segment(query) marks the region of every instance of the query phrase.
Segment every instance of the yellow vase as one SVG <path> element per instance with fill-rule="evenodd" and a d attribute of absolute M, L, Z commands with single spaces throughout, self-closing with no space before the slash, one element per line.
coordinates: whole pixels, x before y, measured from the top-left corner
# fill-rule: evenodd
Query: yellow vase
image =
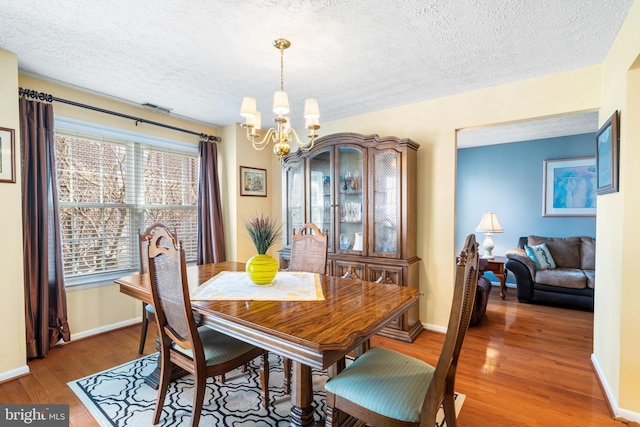
<path fill-rule="evenodd" d="M 278 263 L 274 258 L 267 254 L 257 254 L 249 259 L 246 264 L 246 271 L 253 282 L 259 285 L 266 285 L 271 283 L 277 274 L 278 268 Z"/>

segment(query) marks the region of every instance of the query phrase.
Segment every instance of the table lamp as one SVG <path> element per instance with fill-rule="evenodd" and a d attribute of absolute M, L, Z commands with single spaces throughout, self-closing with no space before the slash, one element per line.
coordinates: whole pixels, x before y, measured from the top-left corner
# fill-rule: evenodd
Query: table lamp
<path fill-rule="evenodd" d="M 495 233 L 501 233 L 504 231 L 502 227 L 499 222 L 496 214 L 492 212 L 488 212 L 483 214 L 480 224 L 477 226 L 476 231 L 485 233 L 485 239 L 483 243 L 484 254 L 483 254 L 482 258 L 490 259 L 494 259 L 494 256 L 492 255 L 492 251 L 494 247 L 494 243 L 491 236 Z"/>

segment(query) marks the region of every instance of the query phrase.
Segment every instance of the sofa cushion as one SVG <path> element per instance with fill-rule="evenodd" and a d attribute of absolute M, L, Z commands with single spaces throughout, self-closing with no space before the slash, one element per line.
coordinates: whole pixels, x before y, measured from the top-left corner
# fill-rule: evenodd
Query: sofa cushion
<path fill-rule="evenodd" d="M 585 236 L 581 236 L 581 268 L 585 270 L 595 270 L 595 239 L 591 237 Z"/>
<path fill-rule="evenodd" d="M 587 287 L 587 277 L 583 271 L 584 270 L 569 268 L 554 268 L 556 269 L 538 270 L 536 276 L 536 282 L 542 284 L 561 287 L 579 289 Z"/>
<path fill-rule="evenodd" d="M 562 268 L 566 268 L 581 269 L 581 257 L 580 253 L 581 237 L 574 237 L 559 238 L 551 237 L 545 237 L 530 235 L 528 238 L 528 245 L 533 246 L 546 243 L 549 250 L 554 260 L 557 267 Z"/>
<path fill-rule="evenodd" d="M 587 287 L 593 289 L 595 288 L 595 270 L 583 270 L 584 273 L 587 279 Z"/>
<path fill-rule="evenodd" d="M 529 257 L 534 263 L 537 269 L 546 269 L 557 268 L 553 258 L 550 253 L 546 243 L 541 243 L 543 244 L 533 246 L 525 245 L 525 251 Z"/>

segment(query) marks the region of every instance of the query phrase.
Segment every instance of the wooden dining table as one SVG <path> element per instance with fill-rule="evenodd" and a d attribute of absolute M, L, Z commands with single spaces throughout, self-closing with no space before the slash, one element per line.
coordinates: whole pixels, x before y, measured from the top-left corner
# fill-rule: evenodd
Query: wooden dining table
<path fill-rule="evenodd" d="M 292 360 L 291 426 L 314 426 L 312 368 L 324 370 L 335 364 L 339 365 L 350 352 L 367 346 L 370 338 L 388 324 L 416 304 L 421 293 L 415 288 L 369 282 L 355 279 L 321 275 L 320 279 L 324 300 L 310 301 L 259 301 L 238 300 L 192 301 L 193 310 L 202 315 L 204 325 Z M 222 271 L 244 271 L 245 265 L 236 261 L 187 267 L 189 289 L 194 289 Z M 152 303 L 148 274 L 134 274 L 116 280 L 121 292 L 144 302 Z"/>

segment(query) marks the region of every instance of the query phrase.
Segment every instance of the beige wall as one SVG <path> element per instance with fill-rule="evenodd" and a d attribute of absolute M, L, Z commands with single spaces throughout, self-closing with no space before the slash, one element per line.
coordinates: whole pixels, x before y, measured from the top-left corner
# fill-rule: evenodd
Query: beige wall
<path fill-rule="evenodd" d="M 228 242 L 227 260 L 244 262 L 257 253 L 253 244 L 245 228 L 243 220 L 247 219 L 254 215 L 266 214 L 277 219 L 281 218 L 280 177 L 281 169 L 276 157 L 273 153 L 270 146 L 260 151 L 254 150 L 246 137 L 246 131 L 239 125 L 221 127 L 221 134 L 225 142 L 224 151 L 224 162 L 226 166 L 223 185 L 226 181 L 226 199 L 223 203 L 225 225 L 225 231 L 229 236 L 224 236 Z M 239 166 L 266 169 L 267 173 L 267 197 L 245 196 L 240 196 L 239 177 Z M 272 256 L 278 260 L 277 250 L 282 246 L 278 241 L 268 252 Z"/>
<path fill-rule="evenodd" d="M 15 133 L 15 149 L 16 183 L 0 183 L 0 222 L 2 229 L 3 243 L 0 247 L 0 270 L 2 274 L 2 298 L 0 298 L 0 322 L 3 326 L 3 344 L 0 348 L 0 380 L 29 372 L 26 363 L 25 328 L 22 247 L 22 212 L 21 199 L 19 141 L 18 88 L 17 56 L 12 53 L 0 49 L 0 127 L 14 129 Z"/>
<path fill-rule="evenodd" d="M 640 298 L 640 288 L 637 282 L 637 243 L 640 236 L 637 220 L 640 209 L 640 173 L 636 163 L 640 156 L 640 36 L 640 1 L 635 1 L 603 65 L 602 105 L 599 118 L 602 125 L 615 110 L 620 110 L 620 192 L 598 197 L 596 279 L 602 292 L 596 291 L 596 300 L 594 338 L 594 364 L 604 378 L 608 396 L 614 407 L 620 407 L 619 415 L 640 422 L 640 312 L 636 305 Z"/>

